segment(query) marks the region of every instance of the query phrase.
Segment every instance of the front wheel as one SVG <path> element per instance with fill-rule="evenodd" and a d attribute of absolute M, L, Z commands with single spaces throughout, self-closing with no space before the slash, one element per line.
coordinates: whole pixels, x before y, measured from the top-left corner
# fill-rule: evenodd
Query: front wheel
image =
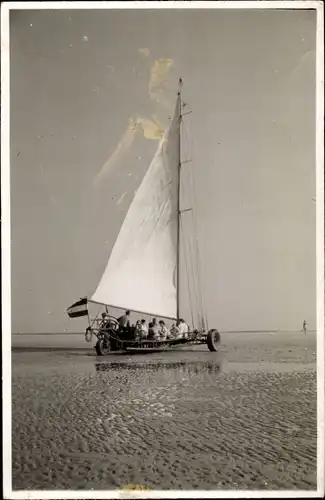
<path fill-rule="evenodd" d="M 207 344 L 210 351 L 214 352 L 218 351 L 218 350 L 220 346 L 220 334 L 217 329 L 212 329 L 211 331 L 210 329 L 207 335 Z"/>
<path fill-rule="evenodd" d="M 109 338 L 105 336 L 106 337 L 101 337 L 97 342 L 95 347 L 97 355 L 99 356 L 101 355 L 105 355 L 111 352 L 111 342 Z"/>

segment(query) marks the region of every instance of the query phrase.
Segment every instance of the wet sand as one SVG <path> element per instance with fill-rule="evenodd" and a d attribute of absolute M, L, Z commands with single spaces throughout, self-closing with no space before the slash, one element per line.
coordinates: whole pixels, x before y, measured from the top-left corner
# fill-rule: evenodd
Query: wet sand
<path fill-rule="evenodd" d="M 92 348 L 65 351 L 45 350 L 59 348 L 60 341 L 52 338 L 50 347 L 42 336 L 39 345 L 21 345 L 12 354 L 12 385 L 13 415 L 12 419 L 13 489 L 115 489 L 127 484 L 139 483 L 155 489 L 316 489 L 316 334 L 288 333 L 273 334 L 222 334 L 222 345 L 219 353 L 210 353 L 205 346 L 178 349 L 168 352 L 144 355 L 113 354 L 105 357 L 96 357 Z"/>

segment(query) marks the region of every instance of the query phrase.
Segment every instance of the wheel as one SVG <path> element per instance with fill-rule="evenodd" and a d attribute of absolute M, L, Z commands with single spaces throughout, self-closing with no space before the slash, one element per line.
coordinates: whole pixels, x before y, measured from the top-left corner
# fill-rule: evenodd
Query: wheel
<path fill-rule="evenodd" d="M 109 338 L 110 337 L 104 336 L 106 337 L 101 337 L 97 342 L 95 347 L 97 355 L 99 356 L 108 354 L 111 350 L 111 342 Z"/>
<path fill-rule="evenodd" d="M 210 329 L 207 335 L 207 343 L 209 350 L 215 352 L 219 349 L 220 343 L 220 336 L 219 332 L 215 329 Z"/>

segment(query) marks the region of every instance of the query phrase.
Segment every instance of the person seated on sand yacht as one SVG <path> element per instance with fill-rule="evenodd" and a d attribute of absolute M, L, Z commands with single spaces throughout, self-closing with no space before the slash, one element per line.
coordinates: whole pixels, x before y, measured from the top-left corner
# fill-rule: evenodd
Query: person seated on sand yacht
<path fill-rule="evenodd" d="M 126 310 L 124 315 L 118 318 L 119 330 L 120 334 L 122 334 L 122 338 L 125 340 L 129 339 L 131 340 L 134 338 L 135 326 L 131 327 L 130 318 L 130 311 Z"/>
<path fill-rule="evenodd" d="M 152 331 L 151 331 L 153 327 L 155 327 L 157 325 L 157 321 L 156 318 L 152 318 L 151 322 L 149 322 L 149 328 L 148 330 L 149 336 L 152 336 Z"/>
<path fill-rule="evenodd" d="M 135 336 L 137 340 L 141 340 L 147 338 L 148 334 L 148 328 L 144 319 L 140 320 L 137 320 L 135 327 Z"/>
<path fill-rule="evenodd" d="M 159 323 L 159 330 L 160 340 L 163 341 L 167 340 L 168 333 L 169 333 L 164 321 L 162 320 L 160 320 Z"/>
<path fill-rule="evenodd" d="M 189 327 L 188 326 L 185 322 L 184 319 L 180 319 L 179 322 L 179 327 L 180 333 L 181 333 L 183 338 L 188 338 Z"/>
<path fill-rule="evenodd" d="M 156 318 L 153 318 L 151 322 L 149 324 L 149 329 L 156 325 L 157 323 L 157 322 Z"/>
<path fill-rule="evenodd" d="M 130 327 L 130 311 L 128 310 L 126 310 L 124 315 L 118 318 L 119 327 L 123 330 L 131 328 Z"/>
<path fill-rule="evenodd" d="M 106 328 L 107 321 L 106 316 L 107 318 L 107 313 L 105 312 L 103 312 L 101 316 L 102 316 L 101 323 L 100 321 L 99 328 Z"/>
<path fill-rule="evenodd" d="M 148 333 L 148 327 L 146 323 L 146 321 L 147 320 L 143 319 L 141 321 L 141 338 L 145 339 L 146 337 L 147 339 Z"/>
<path fill-rule="evenodd" d="M 149 329 L 148 338 L 155 340 L 158 340 L 160 336 L 159 333 L 159 329 L 158 324 L 156 318 L 153 318 L 152 322 L 149 325 Z"/>
<path fill-rule="evenodd" d="M 105 312 L 103 312 L 102 315 L 102 319 L 100 320 L 99 327 L 100 330 L 106 330 L 110 329 L 117 330 L 119 325 L 118 326 L 118 321 L 112 316 Z"/>
<path fill-rule="evenodd" d="M 173 339 L 177 339 L 181 338 L 182 334 L 180 332 L 179 326 L 179 322 L 178 320 L 176 324 L 177 325 L 173 324 L 171 330 L 170 329 L 171 338 Z"/>
<path fill-rule="evenodd" d="M 115 330 L 113 331 L 117 331 L 119 328 L 119 323 L 117 319 L 115 317 L 111 316 L 108 315 L 108 320 L 106 326 L 106 328 L 109 328 Z"/>
<path fill-rule="evenodd" d="M 168 340 L 172 339 L 171 329 L 167 327 L 166 326 L 167 330 L 167 333 L 166 340 Z"/>
<path fill-rule="evenodd" d="M 176 325 L 178 328 L 179 333 L 178 334 L 177 338 L 180 339 L 178 338 L 182 338 L 184 337 L 183 330 L 184 327 L 183 327 L 181 319 L 179 319 L 176 323 Z"/>
<path fill-rule="evenodd" d="M 136 340 L 140 340 L 141 338 L 141 320 L 137 320 L 136 322 L 135 329 L 135 338 Z"/>

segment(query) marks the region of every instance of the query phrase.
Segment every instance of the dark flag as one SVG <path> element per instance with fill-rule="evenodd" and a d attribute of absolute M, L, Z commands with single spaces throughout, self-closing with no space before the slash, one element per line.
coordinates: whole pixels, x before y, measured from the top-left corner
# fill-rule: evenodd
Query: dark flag
<path fill-rule="evenodd" d="M 68 314 L 70 318 L 74 318 L 83 316 L 88 315 L 88 311 L 87 304 L 88 303 L 87 298 L 83 298 L 71 305 L 67 310 L 67 314 Z"/>

